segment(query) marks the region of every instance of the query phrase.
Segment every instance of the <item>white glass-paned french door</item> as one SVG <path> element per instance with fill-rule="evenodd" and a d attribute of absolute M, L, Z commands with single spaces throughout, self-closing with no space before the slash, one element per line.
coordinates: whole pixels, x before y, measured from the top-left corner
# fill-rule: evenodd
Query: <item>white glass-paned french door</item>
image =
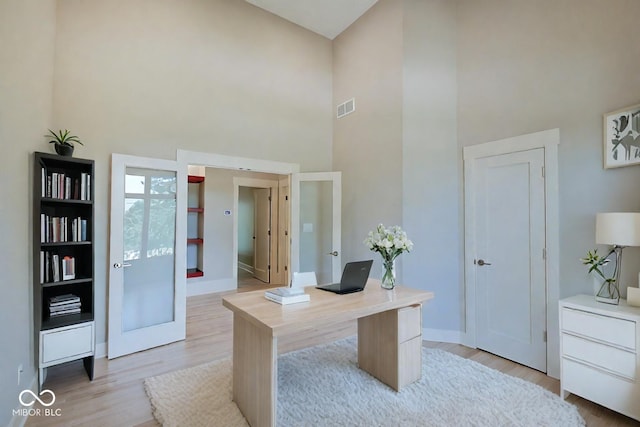
<path fill-rule="evenodd" d="M 108 358 L 112 358 L 184 339 L 186 326 L 186 209 L 180 209 L 185 192 L 177 189 L 186 186 L 186 173 L 177 170 L 177 162 L 172 161 L 113 154 L 112 165 L 110 250 Z"/>
<path fill-rule="evenodd" d="M 342 273 L 341 256 L 341 172 L 320 172 L 316 173 L 292 173 L 291 188 L 291 263 L 293 272 L 315 272 L 318 283 L 335 283 L 339 281 Z"/>

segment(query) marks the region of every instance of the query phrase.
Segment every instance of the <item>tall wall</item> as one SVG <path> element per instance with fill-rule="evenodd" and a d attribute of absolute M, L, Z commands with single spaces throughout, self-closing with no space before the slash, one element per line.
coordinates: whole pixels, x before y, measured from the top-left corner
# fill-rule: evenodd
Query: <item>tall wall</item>
<path fill-rule="evenodd" d="M 602 164 L 603 139 L 602 114 L 640 102 L 640 46 L 637 42 L 637 18 L 640 14 L 640 2 L 629 0 L 612 0 L 605 2 L 594 0 L 540 0 L 536 1 L 460 0 L 458 4 L 458 128 L 460 145 L 465 146 L 552 128 L 560 128 L 559 165 L 560 262 L 560 297 L 592 292 L 586 269 L 579 261 L 595 244 L 595 213 L 610 211 L 640 211 L 637 184 L 640 180 L 640 168 L 636 166 L 604 170 Z M 625 283 L 637 284 L 638 249 L 630 248 L 625 251 Z"/>
<path fill-rule="evenodd" d="M 404 0 L 403 51 L 403 153 L 402 196 L 403 225 L 415 245 L 412 253 L 402 255 L 404 282 L 410 285 L 433 291 L 436 297 L 424 312 L 423 328 L 441 331 L 430 339 L 457 340 L 463 323 L 464 299 L 462 252 L 461 153 L 457 145 L 456 4 L 448 0 Z"/>
<path fill-rule="evenodd" d="M 175 159 L 176 149 L 180 149 L 297 163 L 306 171 L 329 170 L 331 166 L 332 55 L 330 41 L 242 1 L 210 0 L 157 0 L 90 2 L 79 0 L 66 0 L 58 3 L 53 112 L 53 126 L 71 129 L 87 143 L 76 151 L 77 156 L 96 159 L 96 301 L 97 343 L 106 341 L 108 209 L 110 154 L 117 153 Z"/>
<path fill-rule="evenodd" d="M 334 119 L 333 169 L 343 171 L 343 259 L 350 260 L 371 257 L 375 260 L 372 277 L 381 277 L 380 255 L 369 252 L 362 242 L 367 233 L 379 223 L 402 225 L 415 244 L 414 251 L 399 258 L 399 280 L 412 286 L 435 291 L 437 297 L 425 311 L 424 328 L 448 331 L 444 338 L 457 339 L 462 323 L 461 238 L 461 182 L 460 153 L 457 145 L 456 102 L 456 3 L 444 0 L 381 0 L 334 41 L 334 105 L 355 96 L 356 112 L 341 119 Z"/>
<path fill-rule="evenodd" d="M 371 253 L 363 243 L 367 233 L 379 223 L 390 225 L 402 224 L 402 179 L 403 173 L 402 142 L 402 35 L 403 8 L 401 0 L 380 0 L 344 32 L 335 39 L 333 45 L 333 65 L 334 81 L 333 90 L 334 118 L 336 105 L 355 97 L 356 111 L 340 119 L 333 119 L 333 170 L 342 171 L 342 237 L 343 262 L 360 259 L 374 258 L 375 262 L 370 276 L 380 278 L 382 270 L 380 258 Z"/>
<path fill-rule="evenodd" d="M 0 6 L 0 141 L 3 150 L 0 171 L 0 219 L 0 234 L 4 243 L 0 263 L 2 274 L 0 285 L 0 386 L 0 425 L 8 425 L 12 417 L 12 409 L 17 408 L 19 392 L 30 386 L 35 374 L 33 352 L 33 321 L 31 279 L 31 243 L 32 239 L 31 222 L 32 152 L 36 146 L 41 150 L 48 150 L 43 135 L 51 124 L 51 111 L 53 78 L 55 28 L 55 0 L 2 0 Z M 24 370 L 18 385 L 17 370 L 20 364 Z"/>

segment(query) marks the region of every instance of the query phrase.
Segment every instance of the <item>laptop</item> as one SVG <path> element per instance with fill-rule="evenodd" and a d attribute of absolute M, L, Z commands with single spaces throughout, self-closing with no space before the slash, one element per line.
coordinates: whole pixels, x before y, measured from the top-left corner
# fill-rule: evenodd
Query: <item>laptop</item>
<path fill-rule="evenodd" d="M 340 283 L 318 286 L 315 288 L 332 292 L 339 294 L 345 294 L 362 291 L 365 287 L 369 274 L 373 260 L 368 260 L 364 261 L 350 262 L 345 265 Z"/>

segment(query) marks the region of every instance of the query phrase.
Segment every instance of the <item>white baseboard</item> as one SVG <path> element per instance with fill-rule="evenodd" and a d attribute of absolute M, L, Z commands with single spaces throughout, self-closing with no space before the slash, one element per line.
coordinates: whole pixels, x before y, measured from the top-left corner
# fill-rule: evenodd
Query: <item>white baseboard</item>
<path fill-rule="evenodd" d="M 442 342 L 449 343 L 462 344 L 462 331 L 446 330 L 433 329 L 427 328 L 423 328 L 422 333 L 422 339 L 428 341 Z"/>
<path fill-rule="evenodd" d="M 237 279 L 230 278 L 216 280 L 187 282 L 187 297 L 212 293 L 227 291 L 237 289 Z"/>
<path fill-rule="evenodd" d="M 18 414 L 14 414 L 7 427 L 23 427 L 28 419 L 28 416 L 23 416 Z M 37 382 L 38 380 L 37 375 L 37 371 L 36 374 L 33 378 L 28 389 L 30 389 L 34 394 L 38 394 Z M 17 411 L 24 409 L 25 407 L 19 404 L 15 409 Z"/>
<path fill-rule="evenodd" d="M 95 350 L 95 354 L 94 359 L 105 358 L 107 355 L 107 342 L 102 342 L 100 343 L 96 343 Z"/>
<path fill-rule="evenodd" d="M 252 274 L 254 273 L 254 267 L 252 266 L 239 261 L 238 262 L 238 268 L 246 271 Z"/>

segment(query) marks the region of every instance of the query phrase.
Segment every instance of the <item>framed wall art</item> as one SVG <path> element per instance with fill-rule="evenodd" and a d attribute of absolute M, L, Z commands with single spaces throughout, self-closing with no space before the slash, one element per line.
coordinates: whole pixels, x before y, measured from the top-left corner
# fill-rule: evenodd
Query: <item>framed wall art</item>
<path fill-rule="evenodd" d="M 639 104 L 605 114 L 603 118 L 604 138 L 604 169 L 631 165 L 640 164 L 640 104 Z"/>

